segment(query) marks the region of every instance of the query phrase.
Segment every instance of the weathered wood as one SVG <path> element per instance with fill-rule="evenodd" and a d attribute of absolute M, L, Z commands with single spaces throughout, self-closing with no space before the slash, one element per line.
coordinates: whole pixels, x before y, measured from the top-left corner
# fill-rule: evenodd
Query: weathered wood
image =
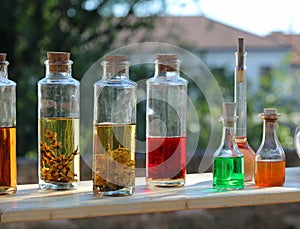
<path fill-rule="evenodd" d="M 181 188 L 159 188 L 151 189 L 145 186 L 145 182 L 144 178 L 136 178 L 136 190 L 134 195 L 129 197 L 99 197 L 92 195 L 92 181 L 82 181 L 78 190 L 72 191 L 47 192 L 38 190 L 37 184 L 18 186 L 18 190 L 16 196 L 2 196 L 0 199 L 0 222 L 17 222 L 22 221 L 45 220 L 102 216 L 128 214 L 134 214 L 183 210 L 244 206 L 296 202 L 300 202 L 300 167 L 287 168 L 286 184 L 282 187 L 258 188 L 252 183 L 247 183 L 245 189 L 237 191 L 217 192 L 212 189 L 212 173 L 198 174 L 189 174 L 187 177 L 187 183 L 185 187 Z"/>

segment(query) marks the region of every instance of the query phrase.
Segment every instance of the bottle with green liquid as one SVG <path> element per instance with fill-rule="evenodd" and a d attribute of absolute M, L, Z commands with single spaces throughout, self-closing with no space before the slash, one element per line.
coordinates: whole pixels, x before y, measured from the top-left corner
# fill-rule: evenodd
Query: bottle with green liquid
<path fill-rule="evenodd" d="M 227 190 L 244 189 L 244 158 L 242 153 L 239 149 L 235 141 L 235 123 L 237 119 L 235 115 L 236 103 L 224 103 L 223 110 L 223 117 L 220 119 L 223 123 L 223 132 L 221 144 L 217 150 L 214 154 L 213 163 L 213 185 L 214 189 L 221 190 Z"/>

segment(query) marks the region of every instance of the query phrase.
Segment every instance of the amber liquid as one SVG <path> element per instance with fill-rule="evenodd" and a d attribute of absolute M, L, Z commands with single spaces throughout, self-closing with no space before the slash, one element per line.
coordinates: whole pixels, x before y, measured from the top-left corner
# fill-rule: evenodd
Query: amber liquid
<path fill-rule="evenodd" d="M 258 186 L 281 186 L 284 184 L 285 180 L 285 161 L 281 160 L 277 161 L 278 160 L 264 160 L 260 161 L 256 161 L 255 166 L 255 184 Z"/>
<path fill-rule="evenodd" d="M 254 167 L 255 157 L 255 153 L 251 147 L 249 145 L 246 137 L 242 137 L 238 136 L 240 137 L 236 137 L 236 141 L 237 145 L 242 153 L 243 153 L 244 159 L 244 171 L 245 181 L 252 181 L 254 176 Z"/>
<path fill-rule="evenodd" d="M 164 138 L 156 137 L 148 137 L 147 140 L 147 184 L 151 186 L 164 186 L 168 187 L 173 186 L 183 186 L 185 182 L 186 168 L 186 137 L 162 137 Z"/>
<path fill-rule="evenodd" d="M 17 189 L 17 170 L 16 165 L 17 167 L 16 158 L 16 128 L 14 127 L 1 127 L 0 130 L 0 195 L 11 194 L 15 193 Z"/>
<path fill-rule="evenodd" d="M 39 137 L 40 135 L 39 144 L 39 185 L 40 189 L 56 189 L 54 190 L 72 189 L 77 188 L 80 174 L 79 138 L 79 119 L 67 118 L 43 118 L 39 120 Z"/>
<path fill-rule="evenodd" d="M 93 185 L 94 194 L 113 196 L 121 196 L 132 195 L 134 191 L 135 181 L 135 146 L 136 124 L 122 124 L 102 123 L 94 125 L 94 138 Z"/>

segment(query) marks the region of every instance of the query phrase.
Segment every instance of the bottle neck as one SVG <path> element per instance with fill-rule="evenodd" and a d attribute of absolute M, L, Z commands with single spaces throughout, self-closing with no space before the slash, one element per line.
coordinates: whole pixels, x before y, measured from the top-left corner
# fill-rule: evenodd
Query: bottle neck
<path fill-rule="evenodd" d="M 0 79 L 8 78 L 8 64 L 0 64 Z"/>
<path fill-rule="evenodd" d="M 271 143 L 276 141 L 277 139 L 277 123 L 276 119 L 264 119 L 263 132 L 263 137 L 262 141 Z"/>
<path fill-rule="evenodd" d="M 179 74 L 180 64 L 178 60 L 162 62 L 163 61 L 156 60 L 155 63 L 155 73 L 154 77 L 174 77 L 179 76 Z"/>
<path fill-rule="evenodd" d="M 55 63 L 51 63 L 47 60 L 45 63 L 46 67 L 46 78 L 56 79 L 54 78 L 60 79 L 64 79 L 71 78 L 72 76 L 72 64 L 73 62 L 69 60 L 67 63 L 61 63 L 59 62 Z"/>
<path fill-rule="evenodd" d="M 239 137 L 246 137 L 247 135 L 247 89 L 246 68 L 246 52 L 237 52 L 235 53 L 236 57 L 235 78 L 235 82 L 234 101 L 237 105 L 236 110 L 236 114 L 238 118 L 236 125 L 236 136 Z"/>
<path fill-rule="evenodd" d="M 224 148 L 228 148 L 232 149 L 234 144 L 235 144 L 235 120 L 223 120 L 223 131 L 222 140 L 223 146 Z"/>
<path fill-rule="evenodd" d="M 102 63 L 103 67 L 103 79 L 110 81 L 116 81 L 121 80 L 125 78 L 129 79 L 129 67 L 130 65 L 128 61 L 117 62 L 113 62 L 105 61 Z"/>

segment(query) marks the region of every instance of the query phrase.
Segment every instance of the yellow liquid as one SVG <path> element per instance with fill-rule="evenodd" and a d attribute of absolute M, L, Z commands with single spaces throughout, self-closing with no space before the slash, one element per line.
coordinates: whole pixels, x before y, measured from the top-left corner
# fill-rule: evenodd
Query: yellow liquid
<path fill-rule="evenodd" d="M 104 124 L 98 124 L 94 125 L 94 138 L 93 179 L 93 188 L 95 194 L 112 195 L 129 195 L 133 194 L 135 182 L 135 146 L 136 124 L 114 124 L 106 123 Z"/>
<path fill-rule="evenodd" d="M 14 127 L 1 127 L 0 130 L 0 159 L 1 157 L 0 164 L 0 195 L 11 194 L 15 193 L 17 189 L 17 170 L 16 165 L 17 167 L 16 156 L 16 128 Z"/>
<path fill-rule="evenodd" d="M 80 165 L 79 146 L 79 119 L 63 118 L 44 118 L 39 120 L 39 167 L 40 189 L 68 189 L 73 188 L 72 185 L 65 186 L 62 184 L 68 184 L 77 183 L 79 180 Z"/>

